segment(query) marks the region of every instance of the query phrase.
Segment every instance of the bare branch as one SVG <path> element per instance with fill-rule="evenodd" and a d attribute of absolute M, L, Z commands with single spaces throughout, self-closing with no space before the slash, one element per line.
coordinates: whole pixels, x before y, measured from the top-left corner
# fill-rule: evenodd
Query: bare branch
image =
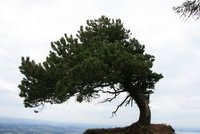
<path fill-rule="evenodd" d="M 115 91 L 107 91 L 100 89 L 97 91 L 101 91 L 103 93 L 116 94 L 120 94 L 118 93 L 126 92 L 122 90 L 118 91 L 114 90 Z M 114 88 L 113 87 L 113 89 L 114 89 Z"/>
<path fill-rule="evenodd" d="M 129 94 L 124 100 L 125 101 L 123 101 L 119 104 L 115 110 L 115 111 L 112 112 L 112 114 L 111 119 L 115 114 L 116 116 L 116 113 L 121 106 L 126 102 L 129 97 L 131 98 Z"/>
<path fill-rule="evenodd" d="M 102 89 L 97 90 L 100 91 L 103 93 L 108 93 L 114 95 L 114 96 L 110 98 L 106 98 L 106 99 L 97 103 L 97 104 L 101 103 L 110 102 L 114 100 L 120 93 L 124 92 L 126 91 L 121 90 L 117 91 L 115 88 L 111 88 L 115 91 L 106 91 Z"/>
<path fill-rule="evenodd" d="M 97 104 L 101 103 L 110 102 L 114 100 L 119 94 L 118 92 L 118 94 L 114 94 L 114 96 L 110 98 L 108 98 L 104 100 L 97 103 Z"/>
<path fill-rule="evenodd" d="M 132 102 L 133 98 L 132 100 L 132 97 L 128 97 L 130 98 L 126 101 L 125 107 L 126 106 L 131 102 Z"/>

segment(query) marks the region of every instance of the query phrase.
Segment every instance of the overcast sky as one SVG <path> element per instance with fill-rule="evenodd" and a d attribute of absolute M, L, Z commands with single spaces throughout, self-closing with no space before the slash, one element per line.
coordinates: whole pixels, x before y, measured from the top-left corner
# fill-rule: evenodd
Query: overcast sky
<path fill-rule="evenodd" d="M 138 107 L 122 107 L 114 118 L 110 118 L 112 112 L 123 98 L 123 95 L 117 100 L 110 104 L 96 104 L 99 100 L 89 103 L 76 104 L 73 99 L 61 105 L 46 106 L 40 113 L 35 114 L 33 109 L 24 108 L 22 99 L 18 96 L 19 90 L 17 87 L 23 77 L 20 73 L 18 67 L 20 66 L 21 56 L 29 56 L 37 62 L 42 62 L 47 55 L 50 49 L 50 42 L 58 40 L 66 33 L 75 35 L 81 24 L 84 26 L 87 19 L 96 19 L 103 15 L 112 18 L 120 18 L 124 24 L 125 28 L 130 29 L 132 33 L 133 37 L 137 38 L 141 44 L 145 44 L 147 53 L 154 55 L 156 59 L 153 70 L 164 75 L 164 77 L 156 86 L 156 91 L 151 97 L 152 123 L 166 123 L 176 127 L 199 127 L 200 121 L 200 109 L 199 105 L 200 101 L 200 31 L 200 20 L 196 20 L 191 18 L 187 21 L 185 21 L 172 11 L 172 7 L 181 4 L 182 0 L 0 0 L 0 92 L 0 117 L 6 117 L 23 118 L 67 122 L 100 124 L 121 125 L 125 126 L 137 121 L 138 115 Z"/>

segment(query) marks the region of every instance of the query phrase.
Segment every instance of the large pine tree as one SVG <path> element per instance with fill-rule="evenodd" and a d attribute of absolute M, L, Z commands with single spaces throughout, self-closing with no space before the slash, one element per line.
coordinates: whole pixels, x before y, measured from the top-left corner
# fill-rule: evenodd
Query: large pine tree
<path fill-rule="evenodd" d="M 149 125 L 151 120 L 149 105 L 149 96 L 153 91 L 156 82 L 158 82 L 163 76 L 152 71 L 152 68 L 155 56 L 145 53 L 145 47 L 139 43 L 136 39 L 131 37 L 130 31 L 125 29 L 120 19 L 114 20 L 103 16 L 96 20 L 88 20 L 85 27 L 81 26 L 80 29 L 75 37 L 66 35 L 59 40 L 51 43 L 52 49 L 46 59 L 43 63 L 37 63 L 28 57 L 22 57 L 21 65 L 19 68 L 24 77 L 19 86 L 20 90 L 20 97 L 24 97 L 24 103 L 25 107 L 37 107 L 42 106 L 46 103 L 54 104 L 63 103 L 75 95 L 77 102 L 90 101 L 98 97 L 103 93 L 112 95 L 103 102 L 110 102 L 118 97 L 118 95 L 125 92 L 127 95 L 117 107 L 113 114 L 115 114 L 120 106 L 132 104 L 134 100 L 139 108 L 140 112 L 138 123 L 142 125 Z"/>

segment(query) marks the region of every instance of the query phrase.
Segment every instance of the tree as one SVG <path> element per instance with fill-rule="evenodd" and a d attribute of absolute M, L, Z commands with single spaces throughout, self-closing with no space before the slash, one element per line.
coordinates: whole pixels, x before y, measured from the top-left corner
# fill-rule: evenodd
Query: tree
<path fill-rule="evenodd" d="M 140 114 L 138 122 L 142 125 L 149 125 L 151 119 L 150 110 L 148 105 L 149 101 L 149 96 L 153 91 L 155 83 L 159 81 L 163 77 L 162 74 L 155 73 L 151 69 L 153 65 L 154 56 L 144 53 L 145 49 L 144 45 L 141 45 L 135 38 L 131 38 L 130 30 L 125 29 L 120 19 L 110 19 L 104 16 L 95 20 L 88 20 L 85 27 L 81 26 L 76 37 L 66 35 L 59 40 L 51 43 L 52 49 L 46 59 L 43 63 L 37 63 L 28 57 L 22 57 L 21 65 L 19 68 L 22 74 L 25 76 L 22 80 L 19 86 L 20 90 L 20 97 L 24 97 L 24 103 L 25 107 L 36 107 L 43 106 L 45 103 L 56 104 L 62 103 L 75 96 L 78 102 L 86 101 L 89 102 L 93 99 L 98 98 L 103 93 L 109 94 L 112 96 L 102 102 L 110 102 L 117 98 L 121 93 L 127 93 L 127 95 L 121 103 L 117 107 L 113 114 L 114 115 L 121 106 L 131 104 L 135 101 L 140 110 Z"/>
<path fill-rule="evenodd" d="M 186 17 L 188 18 L 192 16 L 197 18 L 198 20 L 200 16 L 200 0 L 191 0 L 193 1 L 189 0 L 187 0 L 184 2 L 179 6 L 173 7 L 174 11 L 179 14 L 181 14 L 181 17 Z"/>

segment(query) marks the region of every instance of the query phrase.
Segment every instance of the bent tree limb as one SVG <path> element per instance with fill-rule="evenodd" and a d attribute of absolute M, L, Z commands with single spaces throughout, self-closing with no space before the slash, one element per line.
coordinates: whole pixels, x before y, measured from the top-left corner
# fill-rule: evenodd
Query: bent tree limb
<path fill-rule="evenodd" d="M 151 121 L 151 113 L 148 103 L 147 99 L 146 99 L 142 93 L 136 93 L 138 94 L 133 94 L 132 96 L 136 103 L 139 108 L 140 113 L 139 118 L 137 123 L 141 124 L 142 125 L 146 126 L 150 125 Z"/>
<path fill-rule="evenodd" d="M 117 107 L 115 111 L 112 112 L 112 116 L 111 116 L 112 118 L 115 114 L 116 116 L 116 113 L 121 106 L 125 103 L 126 103 L 127 99 L 131 96 L 129 94 Z"/>
<path fill-rule="evenodd" d="M 134 100 L 139 109 L 140 114 L 137 123 L 141 125 L 146 126 L 150 125 L 151 121 L 151 113 L 150 108 L 148 104 L 148 101 L 142 93 L 134 93 L 136 94 L 131 95 L 133 94 L 127 96 L 117 107 L 115 110 L 115 111 L 112 112 L 112 116 L 111 117 L 115 116 L 120 107 L 124 105 L 125 103 L 125 106 L 127 106 L 130 102 L 132 106 L 133 100 Z"/>

